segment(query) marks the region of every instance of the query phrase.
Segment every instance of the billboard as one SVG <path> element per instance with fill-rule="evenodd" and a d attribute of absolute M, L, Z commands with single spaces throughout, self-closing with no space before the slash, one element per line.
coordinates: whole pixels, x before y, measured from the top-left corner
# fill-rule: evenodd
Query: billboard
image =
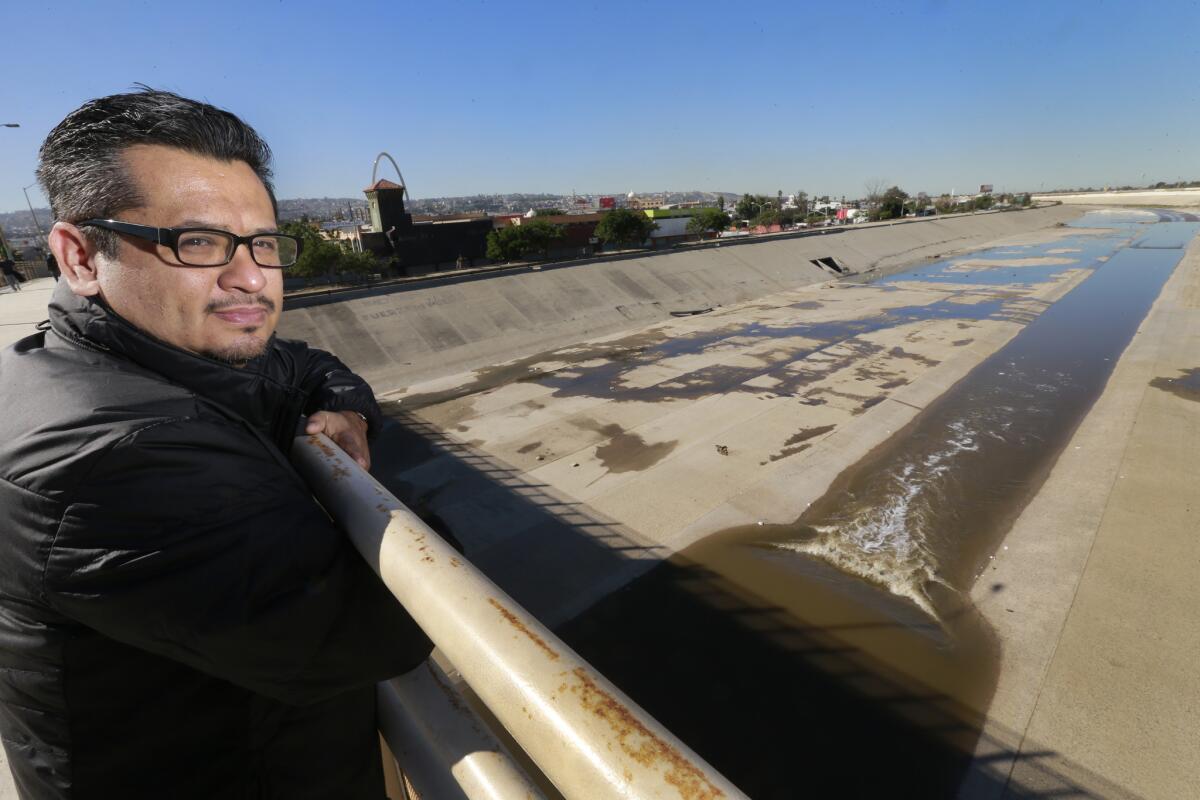
<path fill-rule="evenodd" d="M 599 198 L 599 207 L 602 209 L 614 209 L 616 206 L 615 198 L 610 196 L 609 196 Z"/>
<path fill-rule="evenodd" d="M 991 194 L 993 191 L 993 184 L 980 184 L 979 194 Z"/>

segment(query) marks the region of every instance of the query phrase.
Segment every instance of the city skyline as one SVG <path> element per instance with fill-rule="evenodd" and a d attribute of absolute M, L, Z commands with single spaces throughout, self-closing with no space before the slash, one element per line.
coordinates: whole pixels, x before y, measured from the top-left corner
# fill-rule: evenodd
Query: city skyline
<path fill-rule="evenodd" d="M 0 131 L 0 210 L 24 209 L 26 185 L 35 208 L 47 205 L 33 176 L 37 148 L 49 129 L 83 101 L 144 83 L 213 102 L 244 117 L 274 148 L 277 193 L 284 198 L 359 197 L 380 150 L 396 156 L 414 198 L 513 193 L 584 194 L 697 190 L 857 197 L 875 181 L 932 194 L 971 191 L 988 182 L 1005 191 L 1179 181 L 1200 175 L 1200 155 L 1190 143 L 1200 134 L 1200 108 L 1190 84 L 1178 81 L 1198 48 L 1190 36 L 1200 18 L 1194 5 L 1120 3 L 1054 6 L 1025 3 L 980 7 L 935 2 L 800 9 L 768 1 L 748 11 L 717 3 L 568 5 L 541 3 L 365 4 L 361 15 L 330 14 L 327 6 L 311 2 L 260 4 L 211 3 L 199 19 L 193 10 L 144 6 L 29 3 L 5 12 L 13 31 L 36 31 L 53 14 L 72 18 L 54 37 L 16 36 L 10 54 L 24 73 L 4 83 L 0 121 L 22 126 Z"/>

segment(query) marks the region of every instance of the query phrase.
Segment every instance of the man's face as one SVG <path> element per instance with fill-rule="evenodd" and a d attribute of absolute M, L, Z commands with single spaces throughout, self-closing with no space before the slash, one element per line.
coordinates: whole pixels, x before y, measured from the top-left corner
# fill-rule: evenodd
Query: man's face
<path fill-rule="evenodd" d="M 141 329 L 181 349 L 239 365 L 262 353 L 278 322 L 282 304 L 282 277 L 280 269 L 261 268 L 253 261 L 246 245 L 239 245 L 230 264 L 213 267 L 181 267 L 170 248 L 132 237 L 121 237 L 117 258 L 100 261 L 97 277 L 101 296 L 117 313 Z M 262 182 L 245 161 L 224 162 L 161 145 L 137 145 L 124 150 L 123 157 L 130 175 L 140 189 L 145 205 L 119 213 L 119 220 L 158 227 L 207 227 L 243 235 L 277 230 L 270 198 Z"/>

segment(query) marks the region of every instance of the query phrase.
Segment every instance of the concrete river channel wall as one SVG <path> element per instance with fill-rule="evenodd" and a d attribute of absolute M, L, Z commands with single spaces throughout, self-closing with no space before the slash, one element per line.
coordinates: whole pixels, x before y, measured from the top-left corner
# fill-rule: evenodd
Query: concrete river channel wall
<path fill-rule="evenodd" d="M 847 274 L 891 267 L 925 258 L 970 250 L 987 241 L 1052 226 L 1079 217 L 1081 210 L 1059 206 L 1015 212 L 1002 212 L 835 229 L 791 237 L 781 236 L 743 242 L 734 241 L 664 253 L 536 266 L 445 277 L 323 296 L 288 298 L 280 333 L 335 352 L 383 394 L 416 382 L 494 364 L 528 354 L 624 330 L 642 327 L 677 315 L 752 300 L 768 294 L 839 277 L 838 267 Z"/>

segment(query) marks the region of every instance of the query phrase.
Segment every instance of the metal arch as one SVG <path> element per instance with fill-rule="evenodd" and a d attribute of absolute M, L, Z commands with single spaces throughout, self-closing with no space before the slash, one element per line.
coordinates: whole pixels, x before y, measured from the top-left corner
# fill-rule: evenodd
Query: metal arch
<path fill-rule="evenodd" d="M 411 197 L 409 194 L 406 182 L 397 164 L 392 156 L 386 152 L 381 152 L 376 157 L 373 164 L 371 183 L 372 187 L 376 183 L 378 166 L 380 159 L 386 157 L 393 167 L 400 180 L 400 183 L 403 189 L 405 199 L 411 202 Z"/>

